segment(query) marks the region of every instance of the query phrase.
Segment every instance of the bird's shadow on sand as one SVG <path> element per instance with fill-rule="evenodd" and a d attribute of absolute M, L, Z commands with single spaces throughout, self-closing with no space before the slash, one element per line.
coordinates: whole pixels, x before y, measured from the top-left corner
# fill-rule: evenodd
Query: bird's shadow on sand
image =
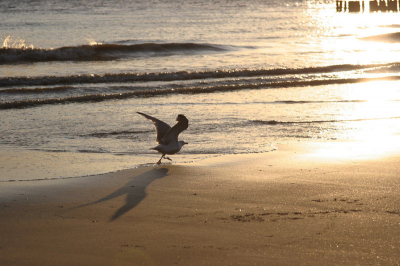
<path fill-rule="evenodd" d="M 76 209 L 100 203 L 108 201 L 124 195 L 126 195 L 126 200 L 125 204 L 117 210 L 111 218 L 110 221 L 114 221 L 138 205 L 146 196 L 146 188 L 154 181 L 161 178 L 167 176 L 168 169 L 164 168 L 157 168 L 131 178 L 133 179 L 127 183 L 122 187 L 108 195 L 96 201 L 87 204 L 81 205 L 73 209 Z"/>

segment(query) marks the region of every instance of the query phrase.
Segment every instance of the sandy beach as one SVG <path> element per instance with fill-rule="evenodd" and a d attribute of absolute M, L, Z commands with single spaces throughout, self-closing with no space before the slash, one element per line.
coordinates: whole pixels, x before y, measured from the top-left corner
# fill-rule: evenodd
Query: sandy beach
<path fill-rule="evenodd" d="M 343 147 L 340 153 L 344 154 L 361 144 L 354 142 L 310 143 L 278 146 L 278 150 L 262 154 L 220 156 L 189 164 L 170 164 L 126 170 L 103 175 L 58 180 L 2 183 L 0 187 L 0 259 L 3 265 L 400 265 L 400 157 L 398 152 L 389 152 L 378 157 L 333 157 L 332 147 Z"/>

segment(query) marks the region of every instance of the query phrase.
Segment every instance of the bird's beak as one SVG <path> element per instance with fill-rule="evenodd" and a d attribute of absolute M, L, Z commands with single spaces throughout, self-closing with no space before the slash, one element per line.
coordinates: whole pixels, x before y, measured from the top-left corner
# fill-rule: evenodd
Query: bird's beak
<path fill-rule="evenodd" d="M 184 142 L 185 145 L 186 143 L 186 145 L 190 143 Z"/>

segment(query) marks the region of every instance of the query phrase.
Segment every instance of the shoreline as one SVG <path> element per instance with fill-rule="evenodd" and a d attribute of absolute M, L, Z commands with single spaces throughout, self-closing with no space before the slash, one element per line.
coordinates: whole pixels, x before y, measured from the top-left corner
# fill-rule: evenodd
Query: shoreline
<path fill-rule="evenodd" d="M 0 160 L 1 164 L 0 171 L 0 183 L 13 182 L 24 182 L 47 181 L 63 179 L 69 179 L 108 174 L 120 171 L 145 167 L 157 166 L 156 163 L 160 156 L 158 153 L 148 154 L 108 154 L 61 152 L 44 151 L 34 150 L 5 150 L 0 151 Z M 176 164 L 187 164 L 207 159 L 228 155 L 230 154 L 197 154 L 184 153 L 175 155 L 172 162 L 168 162 L 162 165 Z M 271 145 L 271 150 L 259 153 L 273 152 L 277 148 Z M 245 155 L 250 153 L 238 153 Z"/>
<path fill-rule="evenodd" d="M 5 265 L 232 265 L 318 265 L 325 264 L 338 265 L 398 265 L 400 259 L 399 220 L 400 192 L 398 178 L 400 174 L 400 152 L 396 148 L 384 156 L 359 158 L 322 157 L 316 156 L 333 150 L 329 142 L 307 142 L 279 146 L 277 151 L 260 154 L 226 155 L 190 163 L 143 167 L 81 178 L 33 182 L 14 182 L 0 183 L 0 257 Z M 346 151 L 359 145 L 344 142 L 342 149 Z"/>

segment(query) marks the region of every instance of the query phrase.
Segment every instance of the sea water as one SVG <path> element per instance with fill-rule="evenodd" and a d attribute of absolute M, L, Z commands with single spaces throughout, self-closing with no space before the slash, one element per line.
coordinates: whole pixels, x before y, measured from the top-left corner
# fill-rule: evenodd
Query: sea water
<path fill-rule="evenodd" d="M 54 1 L 23 1 L 1 0 L 0 8 L 0 181 L 53 179 L 77 177 L 154 164 L 161 156 L 149 148 L 156 146 L 153 124 L 135 112 L 144 112 L 173 125 L 178 114 L 185 114 L 189 120 L 189 128 L 178 137 L 188 143 L 178 154 L 170 156 L 174 162 L 189 162 L 220 155 L 271 152 L 280 144 L 311 140 L 334 141 L 368 139 L 377 143 L 400 132 L 400 34 L 399 13 L 336 13 L 335 1 L 249 0 L 186 0 Z"/>

